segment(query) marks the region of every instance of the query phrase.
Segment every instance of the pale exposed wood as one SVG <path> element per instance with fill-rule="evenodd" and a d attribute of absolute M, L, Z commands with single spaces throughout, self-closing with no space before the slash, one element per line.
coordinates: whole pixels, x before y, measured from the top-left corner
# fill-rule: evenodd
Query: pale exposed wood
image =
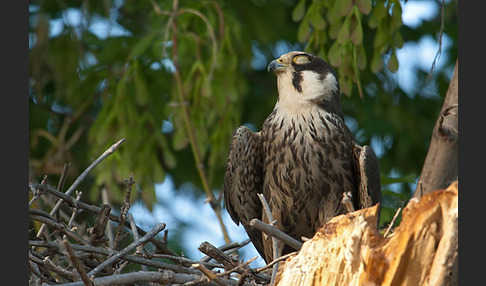
<path fill-rule="evenodd" d="M 388 238 L 384 238 L 376 229 L 377 205 L 333 218 L 319 230 L 312 239 L 304 243 L 299 253 L 290 257 L 281 264 L 276 281 L 276 285 L 303 285 L 307 286 L 328 285 L 340 286 L 367 285 L 457 285 L 456 275 L 452 275 L 457 268 L 457 246 L 458 196 L 457 181 L 447 188 L 426 194 L 419 200 L 413 198 L 403 210 L 401 223 Z"/>

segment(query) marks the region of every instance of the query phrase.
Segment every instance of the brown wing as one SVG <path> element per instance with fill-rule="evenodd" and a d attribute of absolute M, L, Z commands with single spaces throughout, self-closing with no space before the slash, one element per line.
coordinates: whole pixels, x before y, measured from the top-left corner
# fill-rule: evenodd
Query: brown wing
<path fill-rule="evenodd" d="M 380 202 L 381 202 L 381 192 L 380 175 L 378 159 L 370 146 L 360 146 L 355 144 L 353 148 L 358 185 L 357 199 L 355 201 L 355 208 L 360 209 L 370 207 Z"/>
<path fill-rule="evenodd" d="M 263 245 L 261 232 L 248 225 L 250 220 L 254 218 L 262 219 L 262 208 L 257 193 L 262 193 L 263 187 L 263 175 L 262 168 L 263 162 L 261 138 L 260 133 L 254 133 L 245 126 L 241 126 L 236 131 L 233 137 L 227 162 L 223 188 L 225 205 L 231 217 L 236 224 L 242 223 L 257 251 L 264 257 Z"/>

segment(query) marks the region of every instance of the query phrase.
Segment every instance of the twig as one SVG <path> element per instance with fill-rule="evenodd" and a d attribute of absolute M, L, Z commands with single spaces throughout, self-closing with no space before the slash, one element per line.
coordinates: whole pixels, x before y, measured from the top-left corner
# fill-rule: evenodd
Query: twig
<path fill-rule="evenodd" d="M 384 234 L 385 239 L 386 238 L 388 234 L 391 230 L 392 226 L 394 225 L 395 221 L 397 218 L 402 208 L 400 208 L 402 207 L 398 208 L 389 225 Z"/>
<path fill-rule="evenodd" d="M 69 196 L 75 189 L 84 179 L 93 168 L 95 167 L 107 157 L 113 153 L 125 140 L 124 138 L 123 138 L 111 146 L 101 155 L 87 168 L 79 175 L 73 183 L 68 189 L 65 193 L 65 194 Z M 60 199 L 53 208 L 49 214 L 54 215 L 60 207 L 64 199 Z M 43 224 L 38 232 L 37 237 L 41 236 L 44 228 Z"/>
<path fill-rule="evenodd" d="M 240 275 L 239 280 L 237 286 L 243 286 L 245 282 L 246 278 L 248 278 L 248 273 L 249 271 L 248 270 L 246 271 L 242 274 Z"/>
<path fill-rule="evenodd" d="M 58 191 L 62 191 L 64 187 L 64 186 L 71 163 L 68 162 L 64 164 L 62 173 L 57 185 L 57 189 Z"/>
<path fill-rule="evenodd" d="M 247 239 L 242 242 L 235 242 L 228 244 L 226 244 L 220 247 L 218 247 L 219 250 L 224 251 L 242 248 L 243 247 L 247 245 L 247 244 L 252 241 L 249 239 Z M 209 256 L 205 256 L 199 260 L 202 262 L 208 262 L 213 258 Z"/>
<path fill-rule="evenodd" d="M 108 276 L 100 277 L 93 279 L 94 284 L 97 286 L 108 286 L 120 284 L 130 284 L 148 282 L 154 282 L 159 283 L 163 285 L 172 284 L 181 284 L 187 282 L 196 280 L 201 278 L 200 275 L 181 273 L 175 273 L 169 270 L 166 270 L 161 272 L 149 271 L 143 271 L 128 273 L 120 274 L 116 274 Z M 84 286 L 83 282 L 79 281 L 77 282 L 61 284 L 55 286 Z M 224 280 L 225 285 L 236 285 L 236 282 L 231 280 Z"/>
<path fill-rule="evenodd" d="M 108 238 L 109 247 L 112 249 L 114 249 L 114 238 L 111 224 L 107 222 L 105 232 Z M 106 187 L 103 187 L 101 190 L 102 202 L 104 204 L 106 204 L 112 207 L 109 201 L 109 199 Z"/>
<path fill-rule="evenodd" d="M 128 213 L 128 217 L 132 233 L 134 240 L 135 241 L 139 240 L 139 235 L 133 217 L 130 213 Z M 145 253 L 143 246 L 144 245 L 140 245 L 136 247 L 136 254 L 142 255 L 146 254 Z M 141 269 L 144 271 L 147 271 L 147 269 L 146 265 L 141 265 Z"/>
<path fill-rule="evenodd" d="M 444 0 L 442 0 L 441 7 L 441 22 L 439 34 L 438 39 L 438 46 L 439 44 L 438 50 L 435 56 L 429 72 L 428 78 L 430 79 L 435 68 L 437 61 L 439 60 L 442 49 L 442 40 L 444 28 L 444 21 L 445 9 L 445 5 Z"/>
<path fill-rule="evenodd" d="M 106 241 L 104 237 L 106 226 L 108 222 L 108 217 L 109 219 L 111 209 L 109 205 L 105 204 L 104 203 L 101 210 L 98 214 L 95 223 L 94 227 L 88 230 L 90 231 L 87 232 L 91 233 L 90 240 L 91 243 L 96 246 Z"/>
<path fill-rule="evenodd" d="M 77 192 L 76 197 L 76 204 L 74 208 L 73 209 L 72 214 L 67 226 L 70 230 L 74 221 L 74 219 L 78 211 L 77 201 L 78 203 L 82 195 L 82 192 Z"/>
<path fill-rule="evenodd" d="M 266 216 L 269 222 L 273 222 L 274 221 L 270 207 L 262 193 L 257 193 L 258 196 L 264 209 Z M 272 237 L 272 245 L 273 259 L 275 259 L 279 257 L 281 253 L 280 254 L 279 247 L 279 243 L 275 237 Z M 270 285 L 274 285 L 276 276 L 278 269 L 279 264 L 275 263 L 273 267 Z"/>
<path fill-rule="evenodd" d="M 73 239 L 83 244 L 88 245 L 89 245 L 89 242 L 84 239 L 76 233 L 68 229 L 67 228 L 64 224 L 59 223 L 55 221 L 45 217 L 36 215 L 31 215 L 31 218 L 40 222 L 44 224 L 47 224 L 59 230 L 63 233 L 65 234 L 72 239 Z"/>
<path fill-rule="evenodd" d="M 29 260 L 33 262 L 38 266 L 39 274 L 41 275 L 41 279 L 48 281 L 49 280 L 55 280 L 49 272 L 45 270 L 49 270 L 49 269 L 55 272 L 57 271 L 54 269 L 50 269 L 50 265 L 46 265 L 45 261 L 40 258 L 35 256 L 30 252 L 29 253 Z M 41 271 L 42 268 L 45 271 Z"/>
<path fill-rule="evenodd" d="M 31 200 L 29 202 L 29 207 L 41 196 L 42 192 L 40 189 L 36 188 L 37 189 L 32 189 L 33 191 L 33 196 Z M 43 185 L 45 184 L 47 179 L 47 175 L 44 175 L 44 176 L 40 184 Z"/>
<path fill-rule="evenodd" d="M 118 226 L 115 233 L 113 249 L 117 249 L 120 241 L 120 235 L 124 226 L 124 224 L 126 220 L 126 216 L 128 211 L 130 207 L 130 201 L 131 189 L 134 182 L 132 177 L 128 177 L 130 178 L 124 181 L 126 187 L 124 201 L 122 206 L 120 215 L 121 221 Z"/>
<path fill-rule="evenodd" d="M 64 278 L 68 280 L 72 280 L 72 278 L 77 276 L 74 273 L 64 269 L 59 266 L 54 264 L 49 258 L 50 257 L 46 257 L 42 259 L 34 255 L 29 251 L 29 260 L 37 265 L 43 266 L 47 269 L 52 271 L 58 274 L 59 276 Z M 43 279 L 44 278 L 39 268 L 38 267 L 34 267 L 34 271 L 38 272 L 37 275 Z"/>
<path fill-rule="evenodd" d="M 137 264 L 141 264 L 158 268 L 171 270 L 175 272 L 187 273 L 192 274 L 198 274 L 199 272 L 193 269 L 182 267 L 172 264 L 146 259 L 136 255 L 125 255 L 120 258 L 122 259 Z M 113 252 L 105 248 L 85 245 L 71 244 L 72 248 L 78 251 L 82 251 L 87 252 L 100 254 L 109 256 Z M 29 246 L 46 247 L 54 249 L 59 251 L 59 247 L 56 243 L 52 242 L 38 241 L 29 241 Z"/>
<path fill-rule="evenodd" d="M 134 241 L 139 240 L 139 236 L 136 225 L 133 218 L 132 214 L 129 213 L 128 215 L 130 226 L 134 240 Z M 143 245 L 139 245 L 136 249 L 136 253 L 140 254 L 144 254 L 143 247 Z"/>
<path fill-rule="evenodd" d="M 52 220 L 58 220 L 62 219 L 67 222 L 69 221 L 70 217 L 70 216 L 66 214 L 63 210 L 64 209 L 59 209 L 56 216 L 52 218 L 54 219 Z M 47 205 L 52 208 L 55 204 L 57 200 L 58 199 L 51 197 L 53 196 L 41 196 L 42 201 Z M 73 222 L 73 225 L 79 225 L 75 222 Z M 30 186 L 31 189 L 33 189 L 33 186 Z M 44 191 L 48 192 L 45 190 L 44 190 Z"/>
<path fill-rule="evenodd" d="M 29 266 L 31 271 L 42 281 L 46 280 L 46 279 L 42 273 L 41 273 L 39 268 L 37 264 L 31 261 L 29 261 Z"/>
<path fill-rule="evenodd" d="M 289 257 L 294 255 L 298 252 L 295 251 L 279 257 L 275 259 L 271 262 L 264 266 L 256 269 L 253 271 L 256 273 L 258 273 L 267 269 L 271 268 L 275 263 L 285 260 Z"/>
<path fill-rule="evenodd" d="M 114 272 L 114 274 L 120 274 L 123 269 L 127 266 L 129 262 L 128 261 L 125 261 L 121 262 L 119 266 L 118 265 Z"/>
<path fill-rule="evenodd" d="M 51 216 L 46 212 L 39 209 L 29 209 L 29 214 L 32 215 L 37 215 L 45 217 L 54 221 L 55 221 L 55 218 Z"/>
<path fill-rule="evenodd" d="M 66 239 L 62 241 L 62 242 L 67 252 L 69 258 L 74 268 L 76 269 L 85 285 L 88 286 L 94 286 L 93 282 L 91 280 L 87 275 L 83 265 L 82 263 L 76 256 L 68 241 Z"/>
<path fill-rule="evenodd" d="M 201 271 L 209 280 L 209 281 L 213 281 L 217 284 L 221 286 L 225 286 L 225 284 L 219 280 L 219 276 L 218 278 L 215 273 L 214 273 L 208 269 L 203 265 L 198 263 L 199 264 L 193 264 L 193 266 L 192 267 L 197 269 Z"/>
<path fill-rule="evenodd" d="M 228 268 L 233 268 L 237 266 L 238 265 L 237 261 L 236 261 L 222 251 L 211 244 L 209 242 L 205 241 L 205 242 L 201 243 L 198 249 L 205 254 L 211 257 L 220 263 L 224 265 L 225 269 Z"/>
<path fill-rule="evenodd" d="M 232 272 L 236 272 L 238 270 L 242 269 L 247 266 L 252 262 L 256 260 L 259 257 L 257 256 L 254 257 L 243 263 L 242 263 L 235 267 L 229 270 L 227 270 L 222 273 L 219 273 L 215 275 L 218 277 L 219 277 L 231 274 Z"/>
<path fill-rule="evenodd" d="M 100 264 L 95 268 L 88 273 L 89 276 L 93 276 L 95 275 L 104 268 L 110 265 L 115 262 L 115 261 L 135 248 L 139 245 L 143 243 L 145 243 L 155 236 L 166 227 L 165 223 L 159 223 L 149 232 L 144 235 L 143 237 L 138 240 L 133 242 L 130 244 L 125 248 L 119 252 L 118 252 Z"/>
<path fill-rule="evenodd" d="M 246 272 L 236 267 L 240 265 L 238 261 L 225 254 L 225 253 L 208 242 L 202 242 L 198 249 L 202 252 L 211 257 L 223 265 L 225 270 L 237 268 L 233 270 L 241 274 Z M 267 281 L 270 279 L 264 275 L 258 274 L 251 272 L 252 275 L 256 278 L 263 281 Z"/>
<path fill-rule="evenodd" d="M 149 254 L 150 258 L 155 258 L 168 259 L 182 265 L 186 266 L 190 266 L 194 264 L 201 264 L 205 266 L 205 267 L 214 268 L 224 268 L 224 266 L 222 265 L 208 262 L 196 261 L 180 256 L 175 256 L 163 254 Z"/>
<path fill-rule="evenodd" d="M 66 279 L 71 280 L 78 275 L 61 267 L 55 264 L 49 257 L 45 257 L 43 261 L 47 264 L 44 265 L 49 265 L 51 269 Z"/>
<path fill-rule="evenodd" d="M 64 200 L 64 201 L 74 207 L 75 203 L 74 198 L 56 190 L 52 186 L 48 185 L 30 184 L 30 187 L 33 188 L 38 187 L 43 188 L 50 193 Z M 165 244 L 153 238 L 150 240 L 157 248 L 157 249 L 163 253 L 175 255 Z M 102 210 L 102 208 L 85 203 L 81 201 L 77 204 L 80 208 L 99 214 Z M 110 214 L 109 219 L 116 222 L 121 222 L 121 218 L 117 216 Z M 138 227 L 137 228 L 140 234 L 144 235 L 147 233 Z M 125 227 L 130 227 L 129 223 L 125 222 Z"/>
<path fill-rule="evenodd" d="M 250 226 L 252 226 L 261 231 L 273 237 L 277 238 L 286 244 L 297 250 L 301 248 L 302 244 L 303 243 L 299 241 L 286 234 L 275 227 L 265 223 L 257 219 L 252 219 L 250 222 Z"/>

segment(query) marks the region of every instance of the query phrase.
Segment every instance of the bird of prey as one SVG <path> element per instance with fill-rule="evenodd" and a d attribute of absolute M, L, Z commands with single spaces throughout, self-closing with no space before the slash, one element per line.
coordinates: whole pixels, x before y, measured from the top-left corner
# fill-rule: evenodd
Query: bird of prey
<path fill-rule="evenodd" d="M 302 236 L 311 238 L 317 230 L 333 217 L 347 212 L 341 200 L 344 192 L 351 192 L 354 210 L 372 206 L 381 200 L 378 160 L 370 147 L 357 145 L 345 124 L 341 109 L 339 85 L 334 70 L 322 59 L 306 52 L 294 51 L 283 55 L 269 64 L 267 69 L 277 75 L 278 100 L 272 112 L 264 121 L 261 131 L 253 132 L 245 126 L 239 127 L 233 136 L 227 161 L 223 188 L 225 205 L 230 215 L 236 224 L 242 223 L 255 247 L 267 263 L 273 259 L 271 237 L 264 239 L 260 231 L 249 225 L 251 219 L 267 220 L 257 195 L 262 192 L 269 205 L 277 228 L 295 238 L 300 240 Z M 290 247 L 284 246 L 282 254 L 293 251 Z"/>

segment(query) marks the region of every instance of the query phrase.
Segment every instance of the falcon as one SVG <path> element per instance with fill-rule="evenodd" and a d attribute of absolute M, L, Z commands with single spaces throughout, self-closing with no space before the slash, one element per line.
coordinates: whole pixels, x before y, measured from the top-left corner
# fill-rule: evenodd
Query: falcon
<path fill-rule="evenodd" d="M 339 85 L 334 70 L 322 59 L 306 52 L 294 51 L 283 55 L 269 64 L 267 69 L 277 76 L 278 99 L 273 110 L 264 122 L 261 131 L 253 132 L 245 126 L 238 127 L 233 136 L 227 161 L 223 187 L 225 206 L 234 222 L 243 225 L 255 247 L 268 264 L 273 258 L 271 238 L 262 236 L 261 232 L 249 225 L 251 219 L 256 218 L 268 222 L 257 194 L 262 192 L 269 205 L 276 227 L 282 231 L 299 240 L 303 237 L 311 238 L 317 230 L 333 217 L 347 212 L 342 202 L 343 193 L 351 193 L 354 210 L 372 206 L 381 200 L 378 160 L 370 147 L 358 145 L 345 124 L 341 108 Z M 281 255 L 293 251 L 290 247 L 281 245 Z"/>

